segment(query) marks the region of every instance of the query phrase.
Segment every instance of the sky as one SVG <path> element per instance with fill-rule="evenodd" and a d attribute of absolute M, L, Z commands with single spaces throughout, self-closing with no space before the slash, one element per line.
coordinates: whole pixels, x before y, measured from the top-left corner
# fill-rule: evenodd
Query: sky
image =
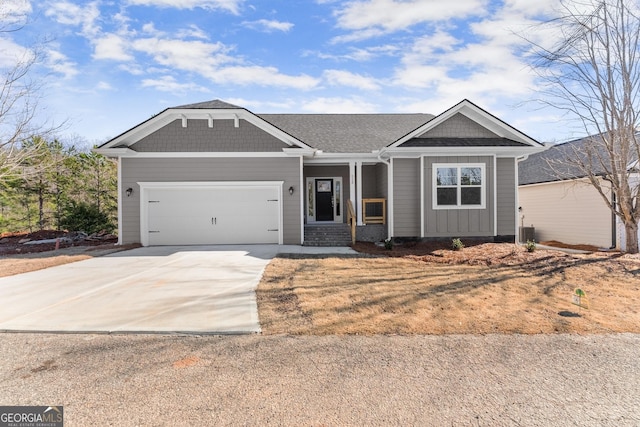
<path fill-rule="evenodd" d="M 218 99 L 261 113 L 441 113 L 466 98 L 540 142 L 558 142 L 581 136 L 580 129 L 565 125 L 559 112 L 534 102 L 540 97 L 536 79 L 525 58 L 527 46 L 519 33 L 539 41 L 548 36 L 537 32 L 536 24 L 551 17 L 557 0 L 193 0 L 0 0 L 0 13 L 6 30 L 12 22 L 18 23 L 18 31 L 0 32 L 0 67 L 37 46 L 43 60 L 31 71 L 44 79 L 40 116 L 57 122 L 66 121 L 62 134 L 96 144 L 116 136 L 169 107 Z"/>

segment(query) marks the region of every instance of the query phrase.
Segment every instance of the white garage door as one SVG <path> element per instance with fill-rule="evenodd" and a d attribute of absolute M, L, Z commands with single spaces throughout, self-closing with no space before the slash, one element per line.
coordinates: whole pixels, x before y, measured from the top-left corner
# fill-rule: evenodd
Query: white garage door
<path fill-rule="evenodd" d="M 147 212 L 141 212 L 143 245 L 249 244 L 281 243 L 281 183 L 176 183 L 172 185 L 157 183 L 140 183 L 142 191 L 142 210 Z"/>

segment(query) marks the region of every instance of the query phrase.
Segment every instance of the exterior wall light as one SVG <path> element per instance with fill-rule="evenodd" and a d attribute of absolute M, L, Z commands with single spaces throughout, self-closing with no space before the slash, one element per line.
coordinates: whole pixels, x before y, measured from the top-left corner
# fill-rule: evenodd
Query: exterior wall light
<path fill-rule="evenodd" d="M 288 188 L 290 189 L 288 190 L 290 195 L 293 195 L 294 193 L 294 187 L 292 186 Z"/>
<path fill-rule="evenodd" d="M 126 189 L 126 196 L 129 197 L 132 195 L 133 191 L 134 190 L 130 187 Z"/>

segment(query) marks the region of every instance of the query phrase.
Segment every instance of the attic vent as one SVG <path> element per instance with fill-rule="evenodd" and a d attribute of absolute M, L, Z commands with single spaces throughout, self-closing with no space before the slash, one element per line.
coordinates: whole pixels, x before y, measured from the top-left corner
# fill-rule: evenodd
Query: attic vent
<path fill-rule="evenodd" d="M 181 115 L 182 119 L 182 127 L 185 128 L 187 127 L 187 117 L 185 115 Z"/>

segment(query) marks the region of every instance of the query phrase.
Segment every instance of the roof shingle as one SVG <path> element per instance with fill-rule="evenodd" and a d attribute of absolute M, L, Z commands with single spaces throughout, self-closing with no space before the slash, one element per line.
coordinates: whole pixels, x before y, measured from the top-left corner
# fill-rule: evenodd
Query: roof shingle
<path fill-rule="evenodd" d="M 263 119 L 307 144 L 315 148 L 326 152 L 341 153 L 369 153 L 383 148 L 431 120 L 434 116 L 430 114 L 257 114 Z"/>

